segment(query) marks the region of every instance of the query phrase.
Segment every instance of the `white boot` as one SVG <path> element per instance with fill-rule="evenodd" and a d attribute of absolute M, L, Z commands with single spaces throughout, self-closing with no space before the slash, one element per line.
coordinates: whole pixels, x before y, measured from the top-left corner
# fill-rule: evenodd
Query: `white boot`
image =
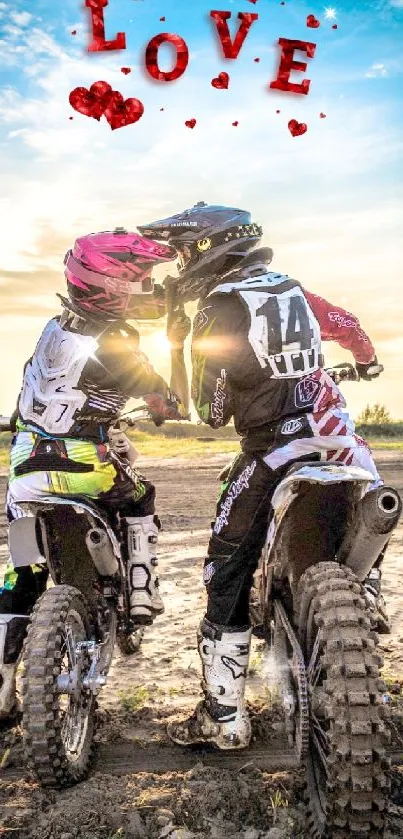
<path fill-rule="evenodd" d="M 245 706 L 244 695 L 250 648 L 251 629 L 217 626 L 204 619 L 200 626 L 198 634 L 198 647 L 203 669 L 203 678 L 202 687 L 205 694 L 205 700 L 199 703 L 191 717 L 180 723 L 172 723 L 168 725 L 168 734 L 173 741 L 181 745 L 191 745 L 197 743 L 211 743 L 224 750 L 247 748 L 250 742 L 251 736 L 251 728 L 249 716 Z"/>
<path fill-rule="evenodd" d="M 152 515 L 141 517 L 125 517 L 128 525 L 128 545 L 129 565 L 128 570 L 130 598 L 130 614 L 135 623 L 142 625 L 147 625 L 152 623 L 155 616 L 164 612 L 164 605 L 159 592 L 159 582 L 156 570 L 158 562 L 156 556 L 156 547 L 158 536 L 158 527 Z"/>

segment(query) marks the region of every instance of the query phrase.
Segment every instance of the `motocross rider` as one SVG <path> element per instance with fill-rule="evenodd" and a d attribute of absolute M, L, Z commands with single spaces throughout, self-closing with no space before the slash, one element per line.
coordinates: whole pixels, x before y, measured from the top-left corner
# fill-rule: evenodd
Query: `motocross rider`
<path fill-rule="evenodd" d="M 33 355 L 26 364 L 16 413 L 7 502 L 8 521 L 25 515 L 18 502 L 41 499 L 44 495 L 79 495 L 94 499 L 127 517 L 131 617 L 136 625 L 148 624 L 165 609 L 158 588 L 155 551 L 159 522 L 155 512 L 155 488 L 141 477 L 136 490 L 128 478 L 124 481 L 108 458 L 108 443 L 119 454 L 130 458 L 133 453 L 130 442 L 121 432 L 111 428 L 129 397 L 143 397 L 157 423 L 182 417 L 180 400 L 156 372 L 139 348 L 139 334 L 125 319 L 160 318 L 166 313 L 162 287 L 155 286 L 151 274 L 156 264 L 172 260 L 176 253 L 169 247 L 118 227 L 114 232 L 91 234 L 79 237 L 64 259 L 68 298 L 61 297 L 62 312 L 46 324 Z M 44 566 L 32 566 L 15 571 L 10 562 L 6 570 L 4 587 L 0 591 L 0 716 L 8 717 L 16 707 L 15 673 L 27 622 L 22 616 L 29 615 L 37 598 L 45 591 L 48 572 Z M 131 532 L 136 525 L 141 527 L 144 537 L 138 550 Z"/>
<path fill-rule="evenodd" d="M 142 234 L 174 245 L 179 256 L 177 294 L 183 303 L 200 299 L 193 325 L 192 350 L 192 396 L 200 419 L 215 429 L 226 425 L 233 416 L 236 430 L 240 435 L 242 452 L 236 459 L 221 490 L 204 568 L 204 580 L 207 590 L 207 610 L 198 630 L 198 648 L 202 663 L 204 699 L 188 719 L 168 726 L 169 737 L 181 745 L 208 742 L 224 749 L 245 748 L 250 743 L 251 729 L 244 696 L 251 637 L 248 609 L 250 588 L 267 531 L 269 506 L 275 487 L 292 462 L 306 459 L 359 465 L 372 473 L 375 485 L 381 482 L 366 443 L 356 435 L 341 392 L 324 370 L 321 340 L 334 340 L 353 353 L 359 377 L 368 380 L 379 374 L 374 348 L 355 316 L 302 288 L 299 282 L 268 267 L 274 253 L 267 247 L 257 247 L 263 230 L 245 210 L 200 203 L 184 212 L 139 228 Z M 380 572 L 376 570 L 368 584 L 375 599 L 380 593 Z M 178 335 L 184 331 L 185 314 L 177 318 Z"/>

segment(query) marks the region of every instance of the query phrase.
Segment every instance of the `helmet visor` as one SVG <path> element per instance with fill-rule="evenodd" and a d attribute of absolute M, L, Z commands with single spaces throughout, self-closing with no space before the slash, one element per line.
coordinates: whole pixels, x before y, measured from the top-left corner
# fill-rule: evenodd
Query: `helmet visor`
<path fill-rule="evenodd" d="M 180 271 L 184 271 L 189 263 L 192 259 L 192 250 L 190 246 L 181 244 L 178 248 L 178 267 Z"/>
<path fill-rule="evenodd" d="M 227 244 L 229 253 L 232 248 L 235 252 L 238 243 L 245 241 L 251 241 L 258 240 L 262 235 L 262 228 L 256 224 L 252 223 L 245 225 L 238 225 L 228 229 L 194 241 L 185 244 L 179 241 L 175 244 L 174 239 L 172 242 L 176 247 L 178 255 L 178 266 L 180 273 L 185 272 L 188 268 L 192 268 L 198 264 L 207 264 L 210 260 L 204 258 L 210 256 L 214 250 Z"/>

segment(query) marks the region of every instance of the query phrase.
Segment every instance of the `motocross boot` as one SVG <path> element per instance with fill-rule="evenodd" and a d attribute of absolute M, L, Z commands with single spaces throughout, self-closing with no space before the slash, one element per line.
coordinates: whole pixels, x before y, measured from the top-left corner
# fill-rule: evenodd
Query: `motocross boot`
<path fill-rule="evenodd" d="M 381 573 L 380 568 L 373 567 L 366 578 L 363 583 L 366 601 L 371 613 L 371 621 L 375 630 L 380 634 L 391 634 L 390 621 L 386 611 L 386 606 L 385 601 L 381 593 Z"/>
<path fill-rule="evenodd" d="M 246 677 L 250 651 L 251 629 L 246 627 L 224 627 L 213 624 L 204 618 L 198 630 L 198 648 L 202 663 L 203 673 L 202 687 L 205 697 L 203 701 L 199 702 L 193 714 L 182 722 L 168 724 L 167 730 L 169 737 L 176 743 L 183 746 L 203 743 L 212 744 L 223 750 L 242 749 L 249 745 L 251 737 L 251 726 L 244 699 Z"/>
<path fill-rule="evenodd" d="M 29 618 L 22 616 L 6 614 L 0 614 L 0 722 L 14 718 L 19 711 L 20 707 L 16 691 L 16 673 Z"/>
<path fill-rule="evenodd" d="M 156 516 L 149 515 L 141 517 L 126 517 L 128 528 L 128 551 L 129 565 L 128 569 L 130 600 L 130 615 L 136 625 L 151 625 L 156 616 L 163 613 L 165 608 L 159 590 L 159 581 L 156 570 L 158 562 L 156 556 L 156 546 L 158 537 L 159 521 Z"/>

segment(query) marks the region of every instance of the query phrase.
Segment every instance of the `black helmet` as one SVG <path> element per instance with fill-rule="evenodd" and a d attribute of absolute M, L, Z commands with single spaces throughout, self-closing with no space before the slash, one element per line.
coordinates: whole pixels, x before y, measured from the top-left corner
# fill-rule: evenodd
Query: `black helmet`
<path fill-rule="evenodd" d="M 259 241 L 263 232 L 260 226 L 252 222 L 250 213 L 244 210 L 229 207 L 210 205 L 200 202 L 195 206 L 180 213 L 138 228 L 142 236 L 164 241 L 176 248 L 179 259 L 179 279 L 177 283 L 178 294 L 184 302 L 198 298 L 210 283 L 224 271 L 226 272 L 236 267 L 238 263 Z"/>

